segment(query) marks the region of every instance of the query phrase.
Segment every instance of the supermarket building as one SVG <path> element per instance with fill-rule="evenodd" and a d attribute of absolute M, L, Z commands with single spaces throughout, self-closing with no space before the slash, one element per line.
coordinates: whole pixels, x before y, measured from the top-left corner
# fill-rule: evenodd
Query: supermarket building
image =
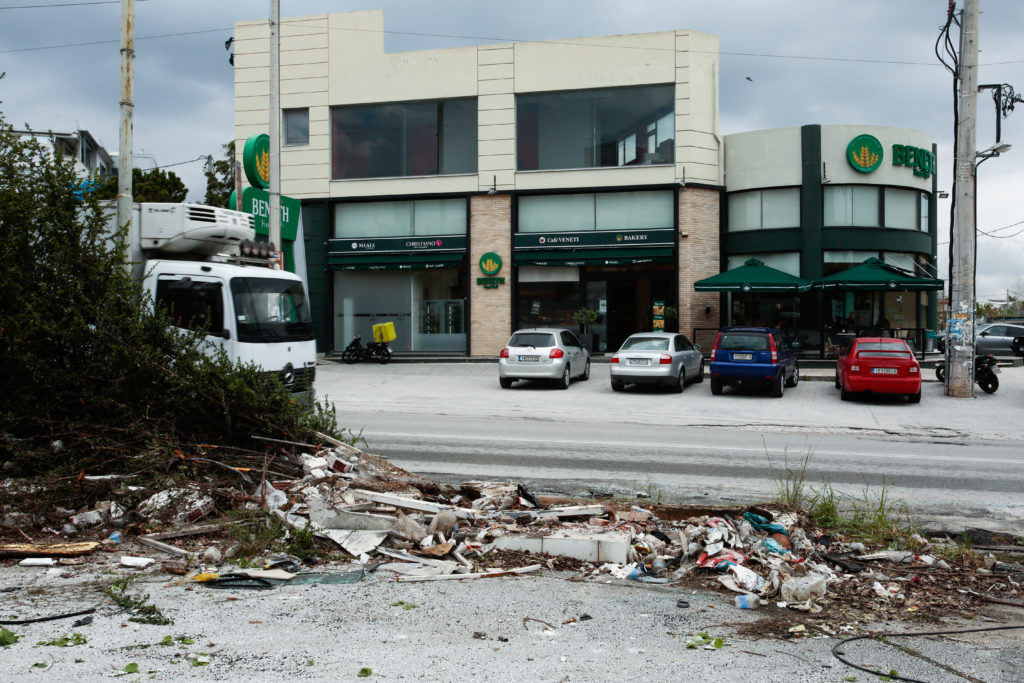
<path fill-rule="evenodd" d="M 881 144 L 935 151 L 923 133 L 883 127 L 813 126 L 720 136 L 718 128 L 718 38 L 691 30 L 395 53 L 384 52 L 384 13 L 367 11 L 287 18 L 281 23 L 282 194 L 301 201 L 301 233 L 319 351 L 341 350 L 356 331 L 366 337 L 373 322 L 393 320 L 398 336 L 394 352 L 494 356 L 518 326 L 578 326 L 572 314 L 585 307 L 599 314 L 586 335 L 594 352 L 612 352 L 627 335 L 660 324 L 687 334 L 716 327 L 755 307 L 783 308 L 773 300 L 694 291 L 694 283 L 753 255 L 782 269 L 816 277 L 832 266 L 868 254 L 927 270 L 935 254 L 934 163 L 929 178 L 888 166 L 869 176 L 843 166 L 848 137 L 871 133 Z M 235 24 L 236 150 L 248 137 L 268 132 L 269 28 L 265 21 Z M 813 332 L 827 310 L 865 305 L 850 298 L 826 301 L 818 293 L 799 303 L 784 302 L 796 322 Z M 935 311 L 925 296 L 906 304 L 909 323 L 922 326 Z M 655 321 L 654 304 L 664 304 L 665 321 Z M 881 295 L 870 305 L 887 306 Z"/>

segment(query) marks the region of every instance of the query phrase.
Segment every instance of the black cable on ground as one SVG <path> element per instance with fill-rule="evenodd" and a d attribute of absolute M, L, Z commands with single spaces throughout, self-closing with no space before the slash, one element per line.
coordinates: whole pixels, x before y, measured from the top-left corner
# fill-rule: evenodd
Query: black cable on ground
<path fill-rule="evenodd" d="M 90 608 L 81 611 L 70 613 L 47 616 L 21 620 L 0 620 L 0 625 L 19 625 L 40 622 L 63 619 L 94 613 L 97 608 Z"/>
<path fill-rule="evenodd" d="M 843 663 L 854 668 L 875 676 L 885 676 L 892 680 L 907 681 L 911 683 L 929 683 L 921 680 L 900 676 L 898 674 L 881 672 L 855 664 L 844 659 L 845 652 L 837 651 L 845 644 L 861 639 L 891 637 L 907 637 L 949 635 L 979 632 L 1018 629 L 1024 629 L 1023 625 L 1003 626 L 955 630 L 910 633 L 904 632 L 884 632 L 854 636 L 843 640 L 835 645 L 831 651 L 834 657 Z"/>

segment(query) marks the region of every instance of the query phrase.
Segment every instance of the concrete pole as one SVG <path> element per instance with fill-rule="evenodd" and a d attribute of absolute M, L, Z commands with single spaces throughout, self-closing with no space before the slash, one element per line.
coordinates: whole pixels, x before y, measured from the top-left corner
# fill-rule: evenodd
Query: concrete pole
<path fill-rule="evenodd" d="M 946 395 L 957 397 L 974 397 L 973 375 L 975 348 L 974 332 L 975 322 L 976 172 L 976 142 L 980 0 L 965 0 L 962 25 L 959 67 L 960 86 L 958 136 L 956 154 L 956 207 L 952 240 L 953 245 L 950 299 L 950 319 L 955 323 L 959 321 L 962 337 L 950 340 L 947 347 Z"/>
<path fill-rule="evenodd" d="M 280 7 L 279 0 L 271 0 L 270 39 L 270 154 L 269 199 L 269 240 L 279 250 L 283 249 L 280 230 L 280 142 L 281 138 L 280 123 Z"/>
<path fill-rule="evenodd" d="M 133 138 L 133 71 L 134 49 L 134 0 L 121 0 L 121 22 L 120 45 L 121 64 L 120 73 L 120 110 L 119 133 L 117 213 L 118 227 L 128 226 L 130 240 L 133 228 L 132 224 Z"/>

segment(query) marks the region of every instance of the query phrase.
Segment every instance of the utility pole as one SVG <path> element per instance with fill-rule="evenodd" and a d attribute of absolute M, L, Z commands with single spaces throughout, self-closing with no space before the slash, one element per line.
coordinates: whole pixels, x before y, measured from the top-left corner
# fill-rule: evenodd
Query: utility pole
<path fill-rule="evenodd" d="M 132 223 L 133 139 L 133 71 L 134 49 L 134 0 L 121 0 L 120 54 L 121 58 L 120 79 L 118 177 L 118 192 L 116 201 L 118 227 L 128 226 L 129 232 L 133 229 Z"/>
<path fill-rule="evenodd" d="M 979 0 L 965 0 L 963 13 L 959 67 L 959 116 L 956 156 L 956 207 L 952 239 L 952 261 L 950 291 L 949 339 L 947 345 L 946 395 L 956 397 L 973 397 L 975 342 L 974 336 L 975 316 L 976 180 L 976 142 L 979 34 Z"/>
<path fill-rule="evenodd" d="M 271 0 L 270 39 L 270 95 L 269 99 L 270 117 L 270 162 L 269 185 L 269 240 L 278 250 L 282 249 L 280 227 L 280 112 L 280 0 Z"/>

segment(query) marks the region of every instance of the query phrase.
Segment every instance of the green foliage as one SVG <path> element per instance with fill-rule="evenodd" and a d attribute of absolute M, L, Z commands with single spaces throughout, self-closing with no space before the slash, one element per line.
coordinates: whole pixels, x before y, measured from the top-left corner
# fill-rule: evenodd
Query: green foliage
<path fill-rule="evenodd" d="M 88 642 L 87 637 L 80 633 L 72 632 L 71 634 L 49 641 L 38 641 L 36 645 L 43 646 L 69 647 L 83 645 Z"/>
<path fill-rule="evenodd" d="M 132 577 L 126 577 L 116 581 L 104 591 L 121 608 L 132 615 L 129 621 L 154 625 L 168 625 L 174 622 L 170 619 L 164 616 L 156 606 L 147 602 L 149 598 L 148 594 L 136 599 L 126 594 L 127 590 L 133 581 Z"/>
<path fill-rule="evenodd" d="M 253 365 L 233 364 L 221 351 L 207 347 L 202 331 L 184 331 L 171 326 L 164 311 L 153 311 L 139 284 L 125 267 L 125 233 L 109 236 L 107 214 L 96 192 L 77 197 L 71 189 L 79 184 L 72 161 L 55 157 L 34 139 L 17 136 L 0 113 L 0 292 L 0 382 L 6 389 L 0 393 L 0 460 L 13 462 L 12 476 L 70 476 L 109 473 L 163 474 L 170 463 L 215 445 L 218 461 L 231 463 L 232 453 L 239 453 L 236 465 L 252 465 L 241 459 L 266 446 L 251 436 L 255 434 L 296 441 L 316 440 L 313 430 L 336 436 L 338 429 L 332 406 L 324 402 L 300 406 L 277 379 Z"/>
<path fill-rule="evenodd" d="M 0 647 L 6 647 L 15 644 L 20 637 L 15 634 L 11 631 L 4 627 L 0 627 Z"/>
<path fill-rule="evenodd" d="M 204 203 L 211 206 L 230 208 L 235 207 L 228 207 L 231 193 L 235 190 L 235 141 L 233 140 L 221 146 L 224 152 L 224 158 L 215 161 L 212 156 L 208 157 L 204 167 L 204 173 L 207 183 Z"/>
<path fill-rule="evenodd" d="M 597 312 L 589 308 L 582 308 L 574 312 L 572 316 L 573 320 L 579 324 L 586 326 L 592 324 L 597 321 L 598 317 Z"/>
<path fill-rule="evenodd" d="M 132 179 L 132 196 L 134 202 L 164 202 L 173 203 L 185 201 L 189 191 L 179 176 L 172 171 L 166 171 L 159 169 L 144 171 L 138 168 L 133 168 Z M 114 177 L 106 180 L 96 192 L 97 198 L 101 200 L 112 200 L 116 198 L 118 190 L 118 179 Z"/>

